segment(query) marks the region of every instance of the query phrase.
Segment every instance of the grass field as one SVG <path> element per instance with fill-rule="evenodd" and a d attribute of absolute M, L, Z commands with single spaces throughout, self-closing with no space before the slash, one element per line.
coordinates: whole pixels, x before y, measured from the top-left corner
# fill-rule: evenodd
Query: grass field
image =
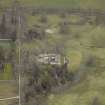
<path fill-rule="evenodd" d="M 4 68 L 4 72 L 2 73 L 0 73 L 0 80 L 12 80 L 13 78 L 13 69 L 11 64 L 5 64 Z"/>
<path fill-rule="evenodd" d="M 21 2 L 24 6 L 24 4 L 27 5 L 31 5 L 35 6 L 33 5 L 38 6 L 49 6 L 50 8 L 50 6 L 54 7 L 58 7 L 71 8 L 79 8 L 77 7 L 86 8 L 97 8 L 104 9 L 105 7 L 104 5 L 105 1 L 103 0 L 86 0 L 88 1 L 84 0 L 21 0 Z"/>
<path fill-rule="evenodd" d="M 13 69 L 11 63 L 8 63 L 4 65 L 4 69 L 2 70 L 5 72 L 0 72 L 0 80 L 12 80 L 13 78 Z M 5 41 L 7 42 L 1 41 L 0 42 L 0 47 L 2 47 L 4 52 L 6 56 L 10 56 L 9 55 L 11 51 L 11 42 Z M 10 60 L 11 60 L 11 59 L 10 58 Z"/>
<path fill-rule="evenodd" d="M 97 97 L 98 97 L 99 100 L 102 105 L 104 105 L 105 103 L 105 96 L 104 92 L 105 84 L 104 85 L 105 78 L 102 76 L 105 75 L 105 71 L 104 73 L 96 75 L 88 75 L 87 81 L 86 79 L 84 82 L 83 82 L 64 92 L 60 94 L 53 94 L 49 95 L 48 99 L 47 101 L 48 105 L 91 105 L 94 98 Z"/>
<path fill-rule="evenodd" d="M 0 98 L 6 98 L 10 97 L 19 96 L 17 95 L 18 93 L 18 89 L 15 82 L 11 83 L 13 82 L 1 82 L 0 80 Z"/>
<path fill-rule="evenodd" d="M 80 8 L 78 7 L 85 8 L 90 8 L 95 9 L 93 8 L 98 9 L 104 9 L 105 7 L 105 1 L 103 0 L 86 0 L 88 1 L 84 0 L 19 0 L 22 5 L 30 6 L 34 6 L 38 7 L 36 6 L 41 7 L 42 6 L 43 7 L 47 7 L 45 6 L 50 7 L 57 7 L 72 8 Z M 5 7 L 9 5 L 11 5 L 12 0 L 1 0 L 0 3 L 2 8 L 4 6 Z"/>
<path fill-rule="evenodd" d="M 0 99 L 1 99 L 7 98 L 14 97 L 18 96 L 18 90 L 17 86 L 15 82 L 11 83 L 13 82 L 1 82 L 0 80 Z M 15 101 L 19 102 L 17 101 L 19 100 L 15 99 L 13 100 L 0 101 L 0 105 L 7 105 L 11 104 Z"/>

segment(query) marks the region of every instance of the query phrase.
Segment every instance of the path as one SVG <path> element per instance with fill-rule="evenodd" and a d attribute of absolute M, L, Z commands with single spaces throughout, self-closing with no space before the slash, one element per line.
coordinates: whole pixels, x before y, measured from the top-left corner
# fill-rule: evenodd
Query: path
<path fill-rule="evenodd" d="M 19 96 L 16 96 L 16 97 L 4 98 L 0 99 L 0 101 L 10 100 L 15 99 L 19 99 Z"/>

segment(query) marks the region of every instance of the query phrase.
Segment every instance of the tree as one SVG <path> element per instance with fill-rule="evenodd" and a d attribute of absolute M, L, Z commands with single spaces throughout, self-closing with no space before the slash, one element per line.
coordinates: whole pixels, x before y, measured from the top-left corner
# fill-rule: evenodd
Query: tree
<path fill-rule="evenodd" d="M 1 29 L 0 30 L 2 34 L 5 34 L 7 30 L 6 25 L 6 17 L 4 13 L 2 16 L 2 19 L 0 27 Z"/>
<path fill-rule="evenodd" d="M 101 105 L 101 102 L 100 102 L 98 97 L 95 97 L 93 100 L 91 105 Z"/>
<path fill-rule="evenodd" d="M 48 21 L 48 16 L 47 18 L 46 14 L 42 14 L 40 18 L 40 22 L 45 23 L 49 22 Z"/>
<path fill-rule="evenodd" d="M 19 9 L 18 11 L 19 7 L 19 1 L 17 0 L 13 0 L 12 8 L 12 12 L 11 15 L 12 15 L 11 19 L 11 23 L 15 25 L 18 23 L 18 18 L 17 20 L 19 13 Z"/>
<path fill-rule="evenodd" d="M 68 21 L 64 21 L 59 24 L 60 30 L 58 31 L 62 34 L 69 34 L 69 29 L 70 31 L 69 26 L 69 22 Z"/>
<path fill-rule="evenodd" d="M 105 25 L 105 18 L 103 14 L 103 16 L 99 15 L 97 15 L 95 19 L 95 24 L 98 25 Z"/>
<path fill-rule="evenodd" d="M 64 19 L 67 18 L 68 14 L 67 12 L 66 14 L 64 10 L 60 15 L 60 17 Z"/>
<path fill-rule="evenodd" d="M 100 33 L 96 34 L 93 36 L 92 36 L 91 40 L 92 38 L 92 46 L 98 48 L 105 48 L 105 38 L 104 31 L 102 30 L 100 30 Z"/>
<path fill-rule="evenodd" d="M 3 64 L 4 64 L 5 59 L 4 55 L 4 51 L 2 47 L 0 47 L 0 70 L 3 70 L 4 66 Z"/>
<path fill-rule="evenodd" d="M 96 56 L 90 55 L 88 55 L 85 61 L 85 66 L 89 67 L 96 66 L 96 65 L 97 61 L 96 63 L 97 59 Z"/>

